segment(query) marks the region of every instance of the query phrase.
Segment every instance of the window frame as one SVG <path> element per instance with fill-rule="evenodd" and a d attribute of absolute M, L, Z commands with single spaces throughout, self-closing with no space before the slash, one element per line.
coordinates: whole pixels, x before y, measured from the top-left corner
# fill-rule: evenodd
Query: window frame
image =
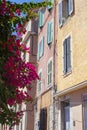
<path fill-rule="evenodd" d="M 59 20 L 58 21 L 59 21 L 59 27 L 62 27 L 64 23 L 67 21 L 68 18 L 71 16 L 74 10 L 74 0 L 68 0 L 68 3 L 67 3 L 67 10 L 68 10 L 67 17 L 63 17 L 63 14 L 65 14 L 63 13 L 63 2 L 64 2 L 64 0 L 60 0 L 58 4 L 58 12 L 59 12 L 58 18 Z M 70 5 L 72 3 L 72 5 Z M 61 7 L 60 7 L 61 4 Z M 67 11 L 66 12 L 67 12 Z"/>

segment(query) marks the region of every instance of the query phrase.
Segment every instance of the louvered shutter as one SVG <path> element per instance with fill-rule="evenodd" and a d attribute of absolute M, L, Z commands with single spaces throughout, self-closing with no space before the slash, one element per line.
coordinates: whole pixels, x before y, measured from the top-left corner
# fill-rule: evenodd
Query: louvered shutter
<path fill-rule="evenodd" d="M 67 39 L 67 72 L 70 72 L 71 70 L 71 53 L 70 40 L 70 35 Z"/>
<path fill-rule="evenodd" d="M 50 36 L 50 23 L 48 23 L 47 28 L 47 44 L 49 44 Z"/>
<path fill-rule="evenodd" d="M 52 40 L 53 36 L 53 22 L 51 22 L 50 25 L 50 42 L 52 42 L 53 38 Z"/>
<path fill-rule="evenodd" d="M 50 106 L 50 112 L 49 110 L 50 115 L 49 122 L 49 129 L 52 130 L 53 130 L 53 105 Z"/>
<path fill-rule="evenodd" d="M 67 40 L 65 38 L 63 45 L 63 67 L 64 71 L 63 69 L 64 75 L 67 71 L 67 51 L 66 50 Z"/>
<path fill-rule="evenodd" d="M 65 112 L 65 130 L 70 130 L 70 106 L 68 106 L 64 108 Z"/>
<path fill-rule="evenodd" d="M 38 53 L 37 58 L 39 61 L 40 55 L 40 46 L 38 42 Z"/>
<path fill-rule="evenodd" d="M 41 42 L 41 56 L 43 56 L 44 52 L 44 37 L 42 37 Z"/>
<path fill-rule="evenodd" d="M 69 0 L 69 14 L 70 16 L 73 11 L 73 0 Z"/>
<path fill-rule="evenodd" d="M 58 9 L 59 17 L 59 25 L 61 28 L 62 24 L 62 0 L 59 4 L 59 11 Z"/>
<path fill-rule="evenodd" d="M 47 28 L 47 44 L 50 45 L 48 44 L 52 43 L 53 33 L 53 23 L 51 22 L 49 22 Z"/>
<path fill-rule="evenodd" d="M 42 109 L 40 113 L 40 126 L 39 130 L 47 130 L 47 109 Z"/>
<path fill-rule="evenodd" d="M 39 27 L 42 27 L 44 23 L 44 12 L 41 10 L 39 13 Z"/>

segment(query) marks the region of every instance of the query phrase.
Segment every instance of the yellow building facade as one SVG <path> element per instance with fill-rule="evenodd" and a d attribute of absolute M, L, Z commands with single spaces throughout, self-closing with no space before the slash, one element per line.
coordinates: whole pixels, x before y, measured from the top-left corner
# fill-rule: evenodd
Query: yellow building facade
<path fill-rule="evenodd" d="M 57 44 L 56 52 L 57 52 L 56 60 L 58 60 L 58 64 L 57 68 L 58 72 L 56 76 L 57 87 L 57 91 L 55 94 L 55 101 L 57 105 L 55 106 L 57 106 L 55 110 L 55 130 L 87 130 L 87 82 L 87 38 L 86 34 L 87 30 L 87 13 L 86 15 L 87 7 L 87 0 L 81 1 L 83 0 L 59 0 L 61 1 L 56 1 L 56 10 L 58 10 L 57 15 L 58 19 L 57 23 L 58 23 L 57 33 L 58 35 L 56 36 Z"/>

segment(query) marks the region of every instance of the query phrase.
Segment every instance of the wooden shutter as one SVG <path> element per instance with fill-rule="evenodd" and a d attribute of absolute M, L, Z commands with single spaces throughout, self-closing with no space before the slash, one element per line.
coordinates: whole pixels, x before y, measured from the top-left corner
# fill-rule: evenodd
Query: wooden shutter
<path fill-rule="evenodd" d="M 42 27 L 44 23 L 44 13 L 42 9 L 39 13 L 39 27 Z"/>
<path fill-rule="evenodd" d="M 50 85 L 52 81 L 52 62 L 51 60 L 48 64 L 48 85 Z"/>
<path fill-rule="evenodd" d="M 64 71 L 63 69 L 64 75 L 67 71 L 67 50 L 66 52 L 67 48 L 66 50 L 67 40 L 65 38 L 63 45 L 63 67 Z"/>
<path fill-rule="evenodd" d="M 65 112 L 65 130 L 70 130 L 70 106 L 67 106 L 63 109 L 65 110 L 64 114 Z"/>
<path fill-rule="evenodd" d="M 44 37 L 42 37 L 41 42 L 41 58 L 43 56 L 44 52 Z"/>
<path fill-rule="evenodd" d="M 47 28 L 47 44 L 49 44 L 50 34 L 50 23 L 48 23 Z"/>
<path fill-rule="evenodd" d="M 42 109 L 40 113 L 40 125 L 39 130 L 47 130 L 47 109 Z"/>
<path fill-rule="evenodd" d="M 71 47 L 70 44 L 71 46 L 70 41 L 70 35 L 67 39 L 67 72 L 71 71 Z"/>
<path fill-rule="evenodd" d="M 52 43 L 53 33 L 52 34 L 53 30 L 53 23 L 51 22 L 49 22 L 47 28 L 47 44 L 50 45 L 48 44 Z"/>
<path fill-rule="evenodd" d="M 69 15 L 71 15 L 73 11 L 73 0 L 69 0 Z"/>
<path fill-rule="evenodd" d="M 62 24 L 62 0 L 59 4 L 59 12 L 58 10 L 59 16 L 59 25 L 61 28 Z"/>
<path fill-rule="evenodd" d="M 38 53 L 37 58 L 39 61 L 40 57 L 40 46 L 38 42 Z"/>
<path fill-rule="evenodd" d="M 39 76 L 40 80 L 38 82 L 38 92 L 41 92 L 41 87 L 42 77 L 42 73 L 40 71 Z"/>

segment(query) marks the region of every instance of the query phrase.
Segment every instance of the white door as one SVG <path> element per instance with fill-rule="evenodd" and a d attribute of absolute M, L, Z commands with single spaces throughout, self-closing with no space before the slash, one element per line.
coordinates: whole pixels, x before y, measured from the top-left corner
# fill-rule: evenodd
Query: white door
<path fill-rule="evenodd" d="M 65 130 L 70 130 L 70 106 L 66 106 L 65 108 L 64 106 L 65 112 Z"/>

